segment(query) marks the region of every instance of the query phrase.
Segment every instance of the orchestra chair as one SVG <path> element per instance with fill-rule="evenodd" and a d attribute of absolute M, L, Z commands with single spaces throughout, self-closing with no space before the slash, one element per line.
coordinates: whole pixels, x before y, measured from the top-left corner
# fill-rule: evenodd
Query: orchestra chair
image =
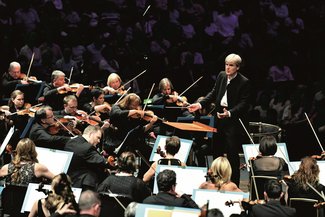
<path fill-rule="evenodd" d="M 253 200 L 257 199 L 257 195 L 255 189 L 254 181 L 253 180 L 255 179 L 259 199 L 264 199 L 264 186 L 267 181 L 272 180 L 278 180 L 278 178 L 273 176 L 250 176 L 250 199 Z"/>
<path fill-rule="evenodd" d="M 101 192 L 99 193 L 101 200 L 101 208 L 100 217 L 124 217 L 124 213 L 125 209 L 133 200 L 130 198 L 124 195 L 115 194 L 111 194 L 107 192 Z"/>
<path fill-rule="evenodd" d="M 5 213 L 11 217 L 27 217 L 29 213 L 20 213 L 23 203 L 25 195 L 27 190 L 27 186 L 23 185 L 19 185 L 7 184 L 4 188 L 1 194 L 1 199 L 2 211 L 1 216 L 3 217 Z"/>
<path fill-rule="evenodd" d="M 297 217 L 301 217 L 306 216 L 307 212 L 309 217 L 322 217 L 325 215 L 321 215 L 319 214 L 324 213 L 320 210 L 324 208 L 316 209 L 318 208 L 314 207 L 314 204 L 318 203 L 318 200 L 314 199 L 306 198 L 290 198 L 289 201 L 289 206 L 295 208 L 296 210 L 296 215 Z"/>
<path fill-rule="evenodd" d="M 159 159 L 157 162 L 157 164 L 162 165 L 170 165 L 168 166 L 172 165 L 181 166 L 182 164 L 180 160 L 178 159 L 173 159 L 161 158 L 163 159 Z"/>

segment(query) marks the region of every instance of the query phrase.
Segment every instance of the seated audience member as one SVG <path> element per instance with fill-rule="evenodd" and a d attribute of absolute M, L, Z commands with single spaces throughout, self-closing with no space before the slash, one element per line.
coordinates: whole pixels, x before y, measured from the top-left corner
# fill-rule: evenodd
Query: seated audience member
<path fill-rule="evenodd" d="M 289 178 L 286 183 L 288 184 L 288 198 L 295 198 L 300 197 L 314 199 L 321 201 L 324 199 L 318 195 L 309 185 L 310 185 L 319 192 L 325 192 L 325 186 L 319 183 L 319 178 L 320 170 L 316 160 L 310 157 L 306 157 L 302 159 L 302 160 L 298 170 L 291 176 L 291 179 Z"/>
<path fill-rule="evenodd" d="M 159 191 L 157 195 L 150 196 L 146 198 L 142 203 L 149 204 L 161 205 L 172 206 L 184 207 L 191 208 L 198 208 L 198 206 L 191 198 L 191 197 L 185 194 L 178 193 L 175 191 L 176 187 L 176 173 L 172 170 L 166 169 L 164 170 L 158 174 L 157 178 L 157 182 L 158 188 Z"/>
<path fill-rule="evenodd" d="M 19 141 L 16 148 L 14 157 L 12 162 L 1 167 L 0 172 L 0 177 L 6 177 L 6 183 L 17 185 L 27 185 L 32 182 L 39 182 L 43 178 L 52 179 L 54 175 L 45 165 L 38 163 L 37 157 L 37 153 L 36 151 L 34 142 L 28 138 L 24 138 Z"/>
<path fill-rule="evenodd" d="M 282 191 L 282 187 L 281 183 L 277 180 L 269 180 L 265 185 L 264 196 L 266 203 L 264 204 L 259 204 L 252 206 L 250 211 L 249 216 L 260 217 L 272 217 L 276 216 L 291 217 L 296 216 L 296 210 L 293 208 L 286 206 L 282 205 L 280 201 L 281 197 L 283 197 L 284 193 Z"/>
<path fill-rule="evenodd" d="M 225 157 L 218 157 L 212 162 L 210 170 L 211 170 L 210 179 L 210 180 L 201 184 L 199 188 L 202 189 L 213 189 L 225 191 L 234 191 L 241 192 L 241 191 L 236 184 L 231 181 L 232 170 L 229 162 L 227 158 Z"/>
<path fill-rule="evenodd" d="M 165 147 L 166 153 L 159 153 L 162 154 L 164 156 L 163 158 L 159 160 L 154 162 L 145 174 L 144 173 L 143 181 L 148 182 L 149 182 L 154 175 L 158 164 L 166 164 L 163 162 L 169 161 L 171 166 L 172 165 L 185 166 L 187 165 L 183 162 L 181 162 L 177 159 L 173 157 L 178 153 L 178 152 L 180 148 L 181 142 L 180 144 L 180 140 L 177 136 L 173 136 L 166 139 L 166 143 Z"/>
<path fill-rule="evenodd" d="M 62 150 L 67 141 L 69 141 L 71 138 L 67 136 L 57 135 L 60 134 L 58 125 L 56 125 L 56 120 L 55 122 L 54 117 L 52 109 L 50 106 L 42 106 L 35 114 L 35 122 L 32 127 L 30 131 L 29 138 L 33 140 L 38 147 L 42 147 Z"/>
<path fill-rule="evenodd" d="M 136 159 L 135 155 L 131 152 L 123 152 L 119 157 L 117 161 L 118 167 L 118 171 L 115 175 L 111 175 L 106 178 L 99 186 L 97 190 L 99 192 L 111 192 L 115 194 L 118 194 L 129 197 L 132 201 L 141 202 L 147 197 L 151 195 L 151 191 L 142 180 L 134 176 L 136 169 Z"/>
<path fill-rule="evenodd" d="M 102 130 L 99 126 L 95 126 L 89 125 L 83 132 L 82 136 L 78 136 L 74 138 L 67 142 L 64 148 L 65 151 L 69 151 L 74 153 L 69 168 L 68 173 L 71 178 L 73 182 L 73 187 L 81 188 L 84 190 L 90 189 L 93 190 L 97 189 L 97 185 L 104 179 L 105 175 L 105 169 L 107 164 L 104 158 L 97 150 L 96 145 L 99 143 L 102 136 Z"/>
<path fill-rule="evenodd" d="M 74 195 L 71 187 L 72 183 L 70 177 L 64 173 L 63 173 L 56 175 L 53 179 L 51 185 L 51 191 L 47 192 L 44 193 L 48 193 L 46 198 L 38 199 L 40 200 L 35 201 L 28 217 L 45 216 L 49 216 L 65 205 L 71 203 L 71 204 L 70 208 L 74 210 L 76 212 L 79 210 L 77 202 L 75 201 L 75 197 Z M 46 191 L 45 188 L 44 191 Z"/>
<path fill-rule="evenodd" d="M 288 166 L 283 158 L 278 157 L 274 156 L 277 151 L 278 148 L 276 140 L 274 136 L 265 136 L 261 139 L 260 143 L 259 148 L 260 155 L 259 155 L 255 157 L 257 158 L 252 160 L 252 165 L 254 173 L 254 175 L 270 176 L 274 176 L 279 178 L 283 178 L 284 173 L 288 174 Z"/>

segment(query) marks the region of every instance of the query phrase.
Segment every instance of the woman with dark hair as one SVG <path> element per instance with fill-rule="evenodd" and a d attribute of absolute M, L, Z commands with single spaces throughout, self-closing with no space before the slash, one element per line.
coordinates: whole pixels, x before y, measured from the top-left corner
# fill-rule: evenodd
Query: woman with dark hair
<path fill-rule="evenodd" d="M 168 138 L 167 137 L 165 147 L 166 153 L 159 153 L 163 156 L 165 156 L 163 158 L 159 160 L 154 162 L 145 174 L 144 173 L 143 181 L 148 182 L 149 182 L 154 175 L 158 164 L 165 164 L 164 161 L 167 162 L 167 165 L 171 165 L 186 166 L 186 164 L 185 163 L 180 161 L 174 157 L 178 152 L 180 148 L 180 140 L 177 136 L 173 136 Z"/>
<path fill-rule="evenodd" d="M 6 176 L 6 182 L 10 184 L 21 185 L 27 185 L 32 182 L 38 182 L 40 178 L 44 177 L 50 179 L 52 179 L 54 175 L 48 169 L 45 165 L 38 163 L 37 157 L 37 153 L 36 151 L 34 142 L 28 138 L 24 138 L 19 141 L 16 148 L 14 152 L 14 157 L 12 161 L 8 164 L 4 165 L 0 170 L 0 177 Z"/>
<path fill-rule="evenodd" d="M 105 101 L 104 95 L 104 91 L 99 89 L 92 89 L 90 94 L 92 99 L 91 101 L 83 105 L 83 110 L 89 114 L 99 114 L 101 120 L 104 120 L 109 118 L 109 113 L 111 109 L 111 106 L 106 102 Z"/>
<path fill-rule="evenodd" d="M 73 208 L 77 213 L 78 209 L 78 206 L 75 200 L 75 197 L 71 188 L 72 184 L 70 177 L 66 174 L 62 173 L 57 175 L 53 178 L 51 185 L 51 191 L 49 191 L 47 197 L 39 200 L 35 201 L 31 210 L 28 217 L 48 217 L 52 215 L 56 210 L 60 209 L 65 205 L 71 203 L 71 207 L 69 208 Z"/>
<path fill-rule="evenodd" d="M 277 142 L 274 136 L 265 136 L 261 139 L 259 147 L 260 156 L 259 154 L 256 158 L 252 160 L 252 164 L 254 175 L 273 176 L 277 177 L 281 179 L 283 175 L 288 174 L 288 166 L 284 159 L 279 157 L 274 156 L 277 151 L 278 147 L 277 146 Z"/>
<path fill-rule="evenodd" d="M 120 156 L 117 161 L 118 171 L 115 175 L 111 175 L 106 178 L 99 186 L 97 192 L 107 192 L 122 195 L 129 197 L 132 201 L 141 202 L 147 197 L 151 195 L 151 191 L 142 180 L 134 176 L 134 172 L 136 171 L 136 158 L 133 152 L 123 152 Z"/>

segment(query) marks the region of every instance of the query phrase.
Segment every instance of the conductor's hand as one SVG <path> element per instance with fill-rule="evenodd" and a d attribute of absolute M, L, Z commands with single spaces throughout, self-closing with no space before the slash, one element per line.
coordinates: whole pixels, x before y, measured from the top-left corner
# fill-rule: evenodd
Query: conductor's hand
<path fill-rule="evenodd" d="M 201 107 L 200 103 L 195 103 L 190 105 L 186 108 L 190 111 L 188 112 L 193 112 L 200 109 Z"/>
<path fill-rule="evenodd" d="M 223 113 L 221 113 L 217 112 L 217 117 L 220 119 L 222 119 L 230 117 L 229 112 L 225 107 L 223 110 Z"/>

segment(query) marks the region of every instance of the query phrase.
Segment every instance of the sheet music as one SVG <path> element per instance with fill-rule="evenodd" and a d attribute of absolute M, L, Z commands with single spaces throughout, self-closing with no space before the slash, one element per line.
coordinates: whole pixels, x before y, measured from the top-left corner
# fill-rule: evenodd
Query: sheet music
<path fill-rule="evenodd" d="M 187 194 L 191 195 L 193 193 L 193 189 L 197 189 L 202 183 L 206 181 L 205 175 L 207 174 L 207 168 L 205 167 L 188 167 L 174 166 L 162 165 L 158 165 L 156 170 L 157 174 L 161 171 L 168 169 L 175 171 L 176 175 L 176 180 L 177 184 L 176 187 L 176 191 L 180 191 Z M 155 176 L 153 193 L 157 194 L 158 192 L 157 180 L 157 176 Z"/>
<path fill-rule="evenodd" d="M 42 198 L 46 198 L 46 195 L 42 192 L 37 191 L 39 184 L 37 183 L 29 183 L 24 200 L 23 204 L 21 208 L 21 213 L 26 212 L 30 212 L 34 202 Z M 83 189 L 79 188 L 72 188 L 72 190 L 74 194 L 76 202 L 78 202 L 80 197 L 81 191 Z M 51 185 L 44 185 L 43 189 L 47 189 L 49 190 L 51 189 Z"/>
<path fill-rule="evenodd" d="M 37 158 L 39 162 L 40 163 L 46 166 L 55 175 L 63 172 L 67 173 L 73 154 L 73 152 L 64 151 L 60 150 L 44 148 L 40 147 L 36 147 L 36 151 L 38 154 Z"/>
<path fill-rule="evenodd" d="M 234 205 L 232 206 L 226 206 L 226 201 L 238 201 L 243 199 L 244 198 L 249 198 L 249 193 L 241 192 L 218 191 L 215 190 L 199 189 L 195 189 L 192 196 L 193 200 L 201 207 L 206 204 L 209 199 L 209 209 L 217 208 L 221 210 L 224 216 L 224 217 L 228 217 L 232 214 L 239 214 L 241 213 L 241 209 L 239 203 L 234 203 Z"/>
<path fill-rule="evenodd" d="M 317 161 L 317 163 L 319 167 L 320 171 L 319 178 L 319 182 L 323 185 L 325 185 L 325 161 Z M 294 172 L 298 170 L 300 165 L 301 161 L 290 161 L 289 172 L 291 176 Z M 292 167 L 294 168 L 291 168 Z"/>
<path fill-rule="evenodd" d="M 13 135 L 15 131 L 14 126 L 12 126 L 8 132 L 2 144 L 1 143 L 0 152 L 0 156 L 1 156 L 10 140 Z"/>
<path fill-rule="evenodd" d="M 244 154 L 246 164 L 249 165 L 249 162 L 248 162 L 250 158 L 255 157 L 259 154 L 259 144 L 243 144 L 242 146 Z M 276 154 L 275 152 L 275 156 L 283 158 L 286 162 L 290 159 L 289 158 L 287 150 L 286 143 L 277 143 L 278 148 Z M 247 167 L 248 172 L 249 171 L 249 167 Z"/>
<path fill-rule="evenodd" d="M 160 205 L 142 204 L 141 203 L 137 205 L 136 213 L 135 217 L 158 217 L 156 216 L 163 217 L 198 217 L 201 213 L 200 209 L 186 208 L 182 207 L 164 206 Z"/>
<path fill-rule="evenodd" d="M 180 160 L 182 162 L 186 162 L 188 158 L 193 142 L 194 141 L 180 138 L 180 149 L 176 155 L 175 154 L 175 158 Z M 156 161 L 162 158 L 157 152 L 157 149 L 159 145 L 160 147 L 162 152 L 163 150 L 166 154 L 165 146 L 166 142 L 166 139 L 170 137 L 159 135 L 158 135 L 153 148 L 150 156 L 149 161 Z"/>

